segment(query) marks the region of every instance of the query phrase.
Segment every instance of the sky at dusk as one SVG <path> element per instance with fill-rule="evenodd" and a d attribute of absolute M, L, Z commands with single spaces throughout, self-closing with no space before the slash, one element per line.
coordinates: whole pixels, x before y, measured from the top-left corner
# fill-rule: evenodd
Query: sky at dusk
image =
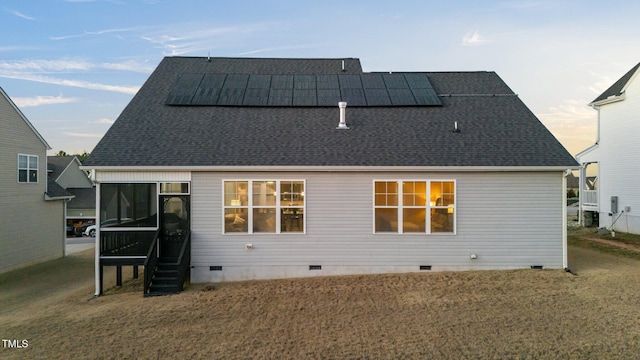
<path fill-rule="evenodd" d="M 336 58 L 360 58 L 364 71 L 495 71 L 573 155 L 595 142 L 597 112 L 587 105 L 620 77 L 640 61 L 640 2 L 566 1 L 527 0 L 521 1 L 364 1 L 283 1 L 71 0 L 1 0 L 0 5 L 0 28 L 4 35 L 0 41 L 0 85 L 52 147 L 51 154 L 61 150 L 71 153 L 90 152 L 164 56 Z"/>

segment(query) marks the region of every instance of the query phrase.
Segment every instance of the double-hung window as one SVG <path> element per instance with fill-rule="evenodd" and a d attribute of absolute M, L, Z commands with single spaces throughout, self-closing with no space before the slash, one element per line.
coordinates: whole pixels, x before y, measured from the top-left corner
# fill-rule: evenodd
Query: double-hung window
<path fill-rule="evenodd" d="M 18 154 L 18 183 L 38 183 L 38 156 L 33 155 Z"/>
<path fill-rule="evenodd" d="M 455 233 L 455 181 L 425 180 L 409 180 L 405 181 L 374 181 L 374 232 L 379 233 Z"/>
<path fill-rule="evenodd" d="M 305 233 L 305 228 L 304 212 L 305 208 L 305 182 L 301 180 L 231 180 L 223 182 L 224 194 L 224 233 Z"/>

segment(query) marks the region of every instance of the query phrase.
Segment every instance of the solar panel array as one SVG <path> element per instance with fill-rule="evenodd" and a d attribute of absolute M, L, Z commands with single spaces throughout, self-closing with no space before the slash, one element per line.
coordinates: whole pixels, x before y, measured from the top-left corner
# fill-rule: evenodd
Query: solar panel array
<path fill-rule="evenodd" d="M 188 73 L 181 76 L 166 100 L 166 105 L 198 106 L 336 106 L 338 102 L 345 101 L 351 106 L 440 106 L 441 102 L 427 76 L 421 73 L 378 73 L 311 75 L 227 74 L 203 74 Z"/>

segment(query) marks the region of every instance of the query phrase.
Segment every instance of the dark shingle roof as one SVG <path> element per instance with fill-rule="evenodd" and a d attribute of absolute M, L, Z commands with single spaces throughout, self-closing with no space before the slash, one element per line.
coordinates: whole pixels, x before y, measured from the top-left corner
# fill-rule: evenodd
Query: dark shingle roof
<path fill-rule="evenodd" d="M 183 73 L 314 74 L 341 73 L 341 59 L 218 59 L 170 57 L 164 59 L 93 151 L 85 166 L 383 166 L 577 166 L 575 160 L 494 72 L 425 72 L 443 106 L 347 107 L 345 117 L 350 130 L 336 130 L 339 120 L 339 107 L 288 107 L 198 106 L 169 106 L 164 102 Z M 346 72 L 362 73 L 358 59 L 345 59 Z M 456 121 L 461 131 L 452 132 Z"/>
<path fill-rule="evenodd" d="M 68 209 L 88 209 L 95 208 L 96 198 L 95 188 L 67 188 L 66 190 L 71 194 L 75 196 L 67 205 Z"/>
<path fill-rule="evenodd" d="M 74 156 L 47 156 L 47 160 L 49 175 L 56 181 L 62 173 L 73 160 Z"/>
<path fill-rule="evenodd" d="M 67 191 L 61 186 L 51 177 L 47 177 L 47 190 L 46 194 L 49 198 L 54 199 L 71 198 L 74 196 Z"/>
<path fill-rule="evenodd" d="M 593 100 L 591 104 L 601 101 L 613 96 L 618 96 L 622 95 L 622 92 L 624 88 L 640 66 L 640 62 L 630 70 L 597 98 Z"/>

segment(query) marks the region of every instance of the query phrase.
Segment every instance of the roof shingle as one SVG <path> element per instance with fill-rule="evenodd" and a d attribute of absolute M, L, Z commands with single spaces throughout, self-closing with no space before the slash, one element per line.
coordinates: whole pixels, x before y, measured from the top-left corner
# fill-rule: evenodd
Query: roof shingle
<path fill-rule="evenodd" d="M 346 107 L 346 121 L 351 130 L 335 130 L 339 120 L 339 106 L 327 107 L 193 106 L 168 106 L 164 102 L 183 73 L 312 74 L 320 75 L 342 74 L 341 59 L 275 59 L 177 58 L 168 57 L 164 59 L 93 151 L 86 163 L 88 167 L 105 166 L 437 166 L 562 166 L 573 167 L 577 164 L 573 158 L 500 78 L 494 72 L 424 72 L 442 102 L 442 106 Z M 345 73 L 363 74 L 358 59 L 345 59 Z M 452 132 L 456 121 L 461 131 Z M 317 81 L 326 81 L 321 76 Z"/>

